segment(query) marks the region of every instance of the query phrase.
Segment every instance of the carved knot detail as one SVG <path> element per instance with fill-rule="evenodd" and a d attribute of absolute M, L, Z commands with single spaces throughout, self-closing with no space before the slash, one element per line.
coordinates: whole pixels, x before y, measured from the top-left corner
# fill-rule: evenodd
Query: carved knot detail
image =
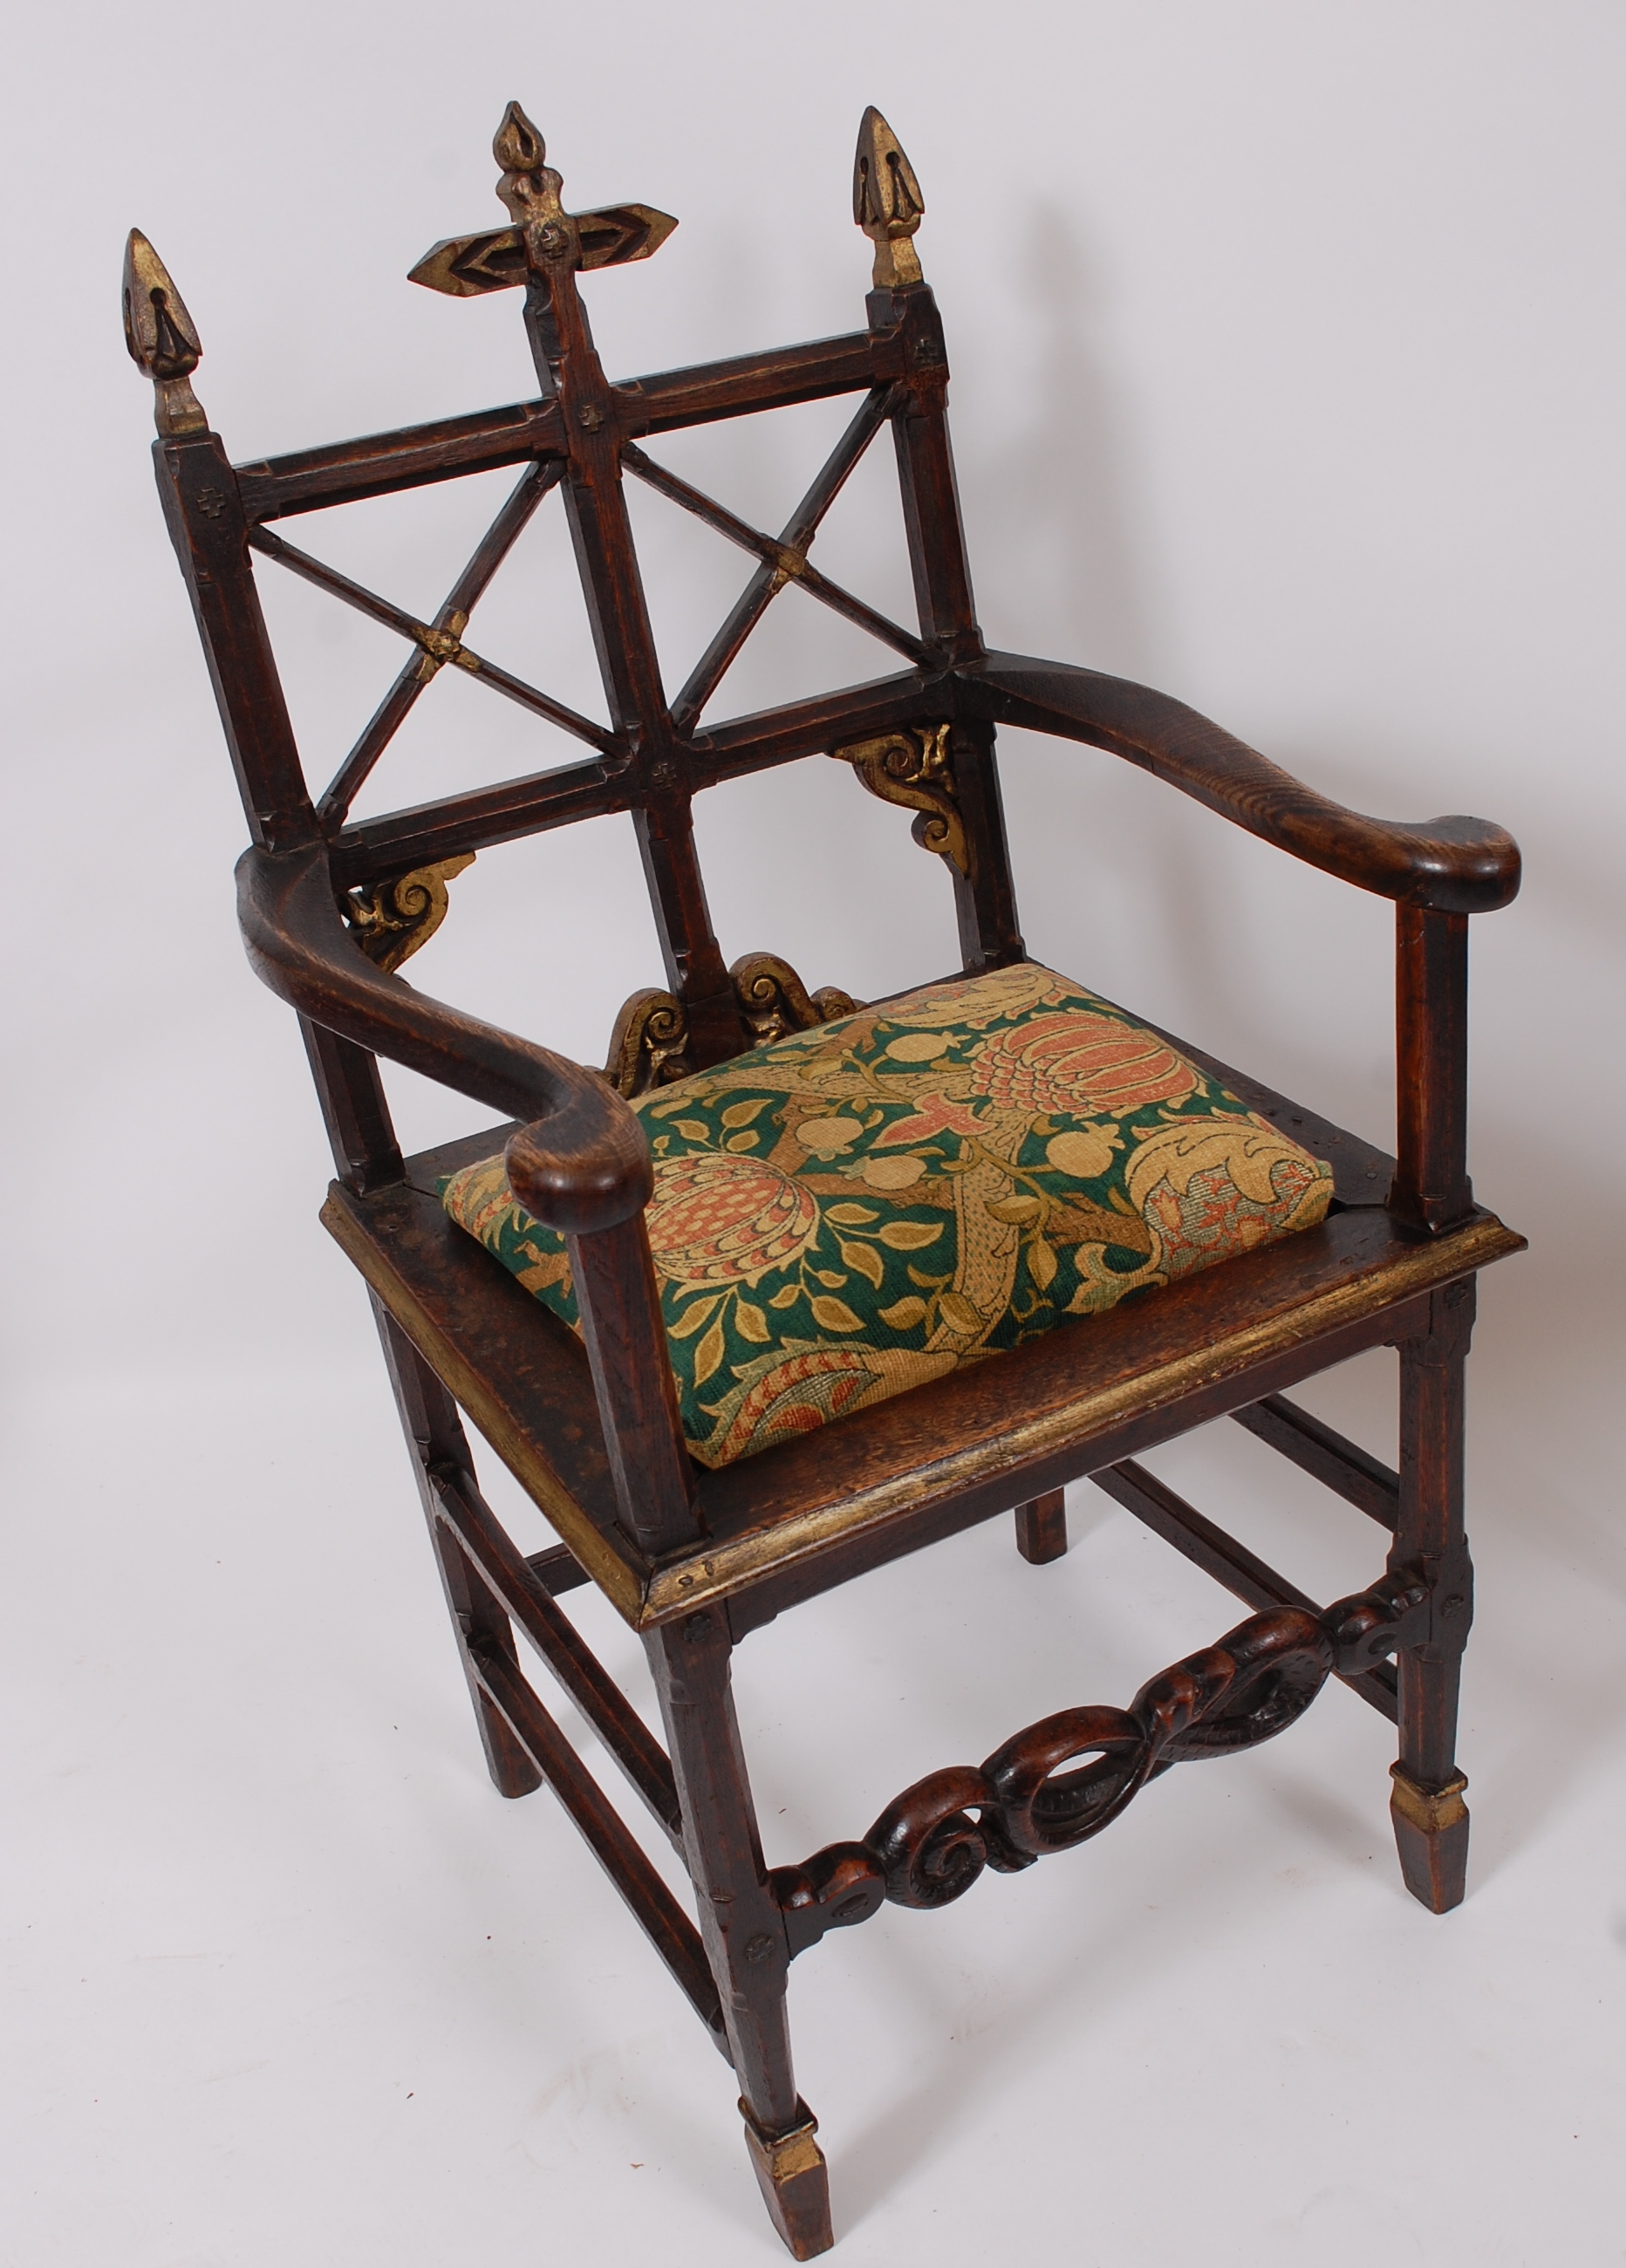
<path fill-rule="evenodd" d="M 468 622 L 466 611 L 452 614 L 441 627 L 414 623 L 410 633 L 423 652 L 418 673 L 421 681 L 429 682 L 444 665 L 451 663 L 475 674 L 482 666 L 478 657 L 461 645 L 461 633 Z"/>
<path fill-rule="evenodd" d="M 1148 1781 L 1181 1762 L 1233 1753 L 1273 1738 L 1307 1711 L 1331 1674 L 1361 1675 L 1411 1638 L 1427 1611 L 1428 1588 L 1415 1571 L 1399 1569 L 1368 1590 L 1320 1612 L 1281 1607 L 1252 1616 L 1210 1646 L 1149 1680 L 1128 1707 L 1087 1706 L 1063 1711 L 1021 1731 L 977 1766 L 950 1766 L 917 1781 L 885 1809 L 861 1841 L 828 1845 L 801 1866 L 775 1869 L 769 1876 L 793 1955 L 816 1942 L 827 1930 L 863 1921 L 887 1902 L 932 1911 L 961 1896 L 985 1870 L 1012 1873 L 1089 1839 L 1118 1817 Z"/>
<path fill-rule="evenodd" d="M 971 875 L 971 853 L 958 802 L 950 744 L 951 726 L 945 724 L 908 728 L 837 747 L 830 752 L 835 758 L 850 763 L 865 787 L 878 799 L 916 811 L 912 832 L 921 846 L 946 858 L 963 875 Z"/>
<path fill-rule="evenodd" d="M 381 971 L 390 974 L 426 943 L 444 920 L 449 907 L 448 881 L 473 864 L 475 853 L 469 852 L 344 895 L 340 901 L 340 910 L 364 953 Z"/>

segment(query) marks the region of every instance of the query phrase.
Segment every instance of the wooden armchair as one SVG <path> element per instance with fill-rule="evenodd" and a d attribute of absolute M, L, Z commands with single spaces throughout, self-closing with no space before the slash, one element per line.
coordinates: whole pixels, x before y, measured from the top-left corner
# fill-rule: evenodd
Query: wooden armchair
<path fill-rule="evenodd" d="M 840 338 L 614 383 L 603 375 L 578 291 L 578 271 L 650 255 L 674 224 L 644 206 L 570 214 L 536 129 L 511 105 L 493 145 L 511 226 L 437 245 L 413 279 L 453 295 L 521 287 L 540 392 L 514 405 L 234 468 L 190 390 L 199 340 L 152 247 L 131 236 L 124 294 L 129 350 L 157 387 L 158 483 L 210 669 L 253 840 L 239 867 L 241 923 L 254 968 L 298 1012 L 338 1170 L 321 1217 L 369 1285 L 492 1778 L 506 1796 L 550 1783 L 736 2073 L 749 2152 L 776 2228 L 798 2259 L 831 2243 L 825 2162 L 793 2079 L 784 1999 L 790 1962 L 888 1900 L 928 1910 L 1094 1835 L 1168 1766 L 1271 1738 L 1336 1676 L 1398 1725 L 1391 1808 L 1406 1884 L 1437 1913 L 1462 1896 L 1468 1825 L 1453 1736 L 1472 1589 L 1462 1513 L 1463 1376 L 1477 1270 L 1522 1242 L 1473 1199 L 1465 1161 L 1467 919 L 1515 895 L 1519 854 L 1505 832 L 1471 817 L 1394 825 L 1333 805 L 1172 698 L 1085 669 L 986 651 L 974 614 L 945 423 L 945 335 L 912 244 L 923 202 L 903 151 L 873 110 L 859 133 L 854 213 L 875 247 L 866 328 Z M 862 1836 L 773 1869 L 765 1865 L 730 1694 L 732 1648 L 798 1602 L 1015 1506 L 1017 1547 L 1036 1564 L 1065 1551 L 1064 1484 L 1089 1477 L 1247 1603 L 1249 1617 L 1120 1706 L 1066 1705 L 970 1765 L 951 1764 L 904 1792 Z M 994 752 L 1002 721 L 1112 750 L 1286 851 L 1397 904 L 1398 1131 L 1394 1158 L 1027 961 L 1019 930 Z M 714 783 L 812 755 L 844 760 L 868 792 L 905 809 L 953 886 L 961 976 L 864 1010 L 761 952 L 725 967 L 695 862 L 691 799 Z M 602 1074 L 430 998 L 394 973 L 445 916 L 448 880 L 486 846 L 614 811 L 631 814 L 666 958 L 666 984 L 627 1004 Z M 1227 1413 L 1387 1531 L 1386 1563 L 1368 1591 L 1321 1608 L 1132 1461 L 1137 1453 Z M 299 513 L 505 466 L 519 482 L 433 622 L 421 622 L 271 532 Z M 289 569 L 402 636 L 408 659 L 325 792 L 309 792 L 255 590 L 255 558 Z M 586 744 L 579 762 L 360 822 L 349 806 L 408 711 L 448 664 Z M 468 617 L 532 512 L 555 485 L 568 515 L 608 701 L 602 729 L 465 644 Z M 857 412 L 787 527 L 764 535 L 644 453 L 663 431 L 845 393 Z M 629 475 L 696 513 L 755 562 L 735 608 L 675 696 L 658 671 L 623 493 Z M 726 723 L 701 718 L 754 623 L 791 580 L 898 652 L 896 674 Z M 920 622 L 904 629 L 818 574 L 808 548 L 853 465 L 885 426 L 895 446 Z M 1380 1343 L 1401 1351 L 1398 1473 L 1283 1398 L 1294 1383 Z M 697 1919 L 683 1911 L 519 1671 L 518 1630 L 593 1726 L 688 1870 Z M 502 1116 L 486 1133 L 404 1160 L 387 1113 L 377 1058 L 405 1064 Z M 556 1603 L 591 1580 L 644 1639 L 667 1735 L 660 1748 Z M 525 1556 L 480 1495 L 461 1412 L 519 1478 L 560 1540 Z M 835 1220 L 841 1264 L 806 1275 L 808 1240 Z M 753 1174 L 781 1211 L 729 1211 Z M 958 1236 L 958 1261 L 915 1265 Z"/>

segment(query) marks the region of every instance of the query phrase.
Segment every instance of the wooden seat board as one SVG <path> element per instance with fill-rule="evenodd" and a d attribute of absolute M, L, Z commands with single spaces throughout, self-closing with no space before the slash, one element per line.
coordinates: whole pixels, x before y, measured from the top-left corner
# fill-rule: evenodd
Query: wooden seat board
<path fill-rule="evenodd" d="M 441 1178 L 502 1148 L 512 1123 L 485 1129 L 410 1160 L 405 1183 L 361 1198 L 335 1184 L 322 1219 L 619 1612 L 638 1628 L 750 1590 L 735 1611 L 742 1628 L 860 1572 L 1174 1435 L 1398 1333 L 1397 1311 L 1444 1283 L 1522 1248 L 1523 1241 L 1483 1211 L 1450 1235 L 1422 1242 L 1400 1231 L 1380 1204 L 1392 1165 L 1380 1151 L 1233 1069 L 1176 1042 L 1258 1111 L 1286 1125 L 1334 1164 L 1337 1202 L 1325 1224 L 1131 1300 L 749 1459 L 696 1477 L 708 1542 L 652 1565 L 619 1528 L 592 1380 L 580 1343 L 445 1214 L 437 1194 Z"/>

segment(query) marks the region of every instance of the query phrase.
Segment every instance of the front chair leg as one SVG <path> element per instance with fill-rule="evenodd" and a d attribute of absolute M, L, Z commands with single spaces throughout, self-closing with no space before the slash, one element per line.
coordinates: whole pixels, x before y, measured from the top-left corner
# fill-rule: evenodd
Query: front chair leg
<path fill-rule="evenodd" d="M 782 1913 L 768 1883 L 732 1695 L 730 1634 L 722 1611 L 710 1609 L 648 1633 L 646 1643 L 663 1715 L 681 1809 L 686 1857 L 696 1895 L 699 1926 L 723 2006 L 728 2041 L 739 2088 L 748 2152 L 773 2224 L 795 2259 L 805 2260 L 828 2250 L 833 2243 L 826 2163 L 814 2138 L 817 2124 L 796 2092 L 784 2000 L 789 1956 Z"/>
<path fill-rule="evenodd" d="M 491 1778 L 501 1793 L 513 1799 L 531 1793 L 542 1784 L 536 1768 L 485 1694 L 470 1656 L 471 1641 L 497 1648 L 518 1674 L 518 1653 L 511 1623 L 472 1568 L 456 1540 L 438 1517 L 430 1468 L 438 1462 L 450 1463 L 473 1478 L 472 1457 L 454 1401 L 375 1296 L 372 1302 L 403 1429 L 407 1438 Z"/>
<path fill-rule="evenodd" d="M 1474 1316 L 1474 1280 L 1468 1278 L 1432 1294 L 1429 1331 L 1401 1344 L 1401 1502 L 1394 1563 L 1422 1566 L 1431 1588 L 1430 1629 L 1427 1640 L 1402 1651 L 1398 1660 L 1400 1757 L 1393 1771 L 1391 1812 L 1402 1875 L 1410 1892 L 1437 1914 L 1455 1907 L 1464 1897 L 1469 1824 L 1455 1752 L 1460 1663 L 1472 1617 L 1472 1575 L 1463 1517 L 1464 1370 Z"/>

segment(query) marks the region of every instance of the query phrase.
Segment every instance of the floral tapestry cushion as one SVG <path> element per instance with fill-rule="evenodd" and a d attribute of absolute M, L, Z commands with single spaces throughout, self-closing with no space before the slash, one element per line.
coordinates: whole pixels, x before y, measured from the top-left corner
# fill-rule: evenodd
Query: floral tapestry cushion
<path fill-rule="evenodd" d="M 766 1045 L 638 1099 L 656 1176 L 647 1221 L 688 1449 L 703 1465 L 719 1467 L 1138 1293 L 1322 1220 L 1332 1195 L 1332 1171 L 1122 1011 L 1042 967 L 1029 962 L 925 989 Z M 513 1199 L 500 1155 L 462 1169 L 441 1185 L 445 1209 L 566 1323 L 578 1324 L 566 1246 Z"/>

